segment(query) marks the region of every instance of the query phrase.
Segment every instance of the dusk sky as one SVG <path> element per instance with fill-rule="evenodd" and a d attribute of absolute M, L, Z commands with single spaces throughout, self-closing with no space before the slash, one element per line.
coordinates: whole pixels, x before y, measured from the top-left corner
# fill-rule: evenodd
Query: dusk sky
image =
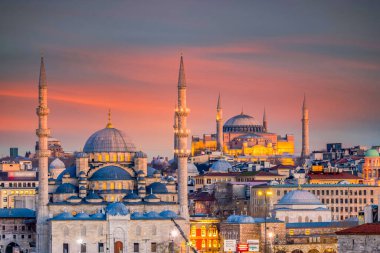
<path fill-rule="evenodd" d="M 323 148 L 327 142 L 342 142 L 344 146 L 380 145 L 380 1 L 86 1 L 0 1 L 0 111 L 2 120 L 0 126 L 0 156 L 9 155 L 9 147 L 19 147 L 21 156 L 28 150 L 34 151 L 37 123 L 36 113 L 40 56 L 42 51 L 45 58 L 48 83 L 48 96 L 50 111 L 48 122 L 53 137 L 61 140 L 65 151 L 81 150 L 89 135 L 106 126 L 108 108 L 112 109 L 112 124 L 127 133 L 136 145 L 151 157 L 156 155 L 173 156 L 173 119 L 180 54 L 183 53 L 188 86 L 189 126 L 193 135 L 215 132 L 215 116 L 217 97 L 221 92 L 224 121 L 242 111 L 261 122 L 264 106 L 267 112 L 269 131 L 283 135 L 295 134 L 296 152 L 300 153 L 301 131 L 301 105 L 305 93 L 310 113 L 310 138 L 311 150 Z"/>

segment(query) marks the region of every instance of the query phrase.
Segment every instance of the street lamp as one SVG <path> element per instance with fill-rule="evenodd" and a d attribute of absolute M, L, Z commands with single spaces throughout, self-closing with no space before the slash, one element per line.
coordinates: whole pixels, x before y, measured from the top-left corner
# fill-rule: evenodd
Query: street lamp
<path fill-rule="evenodd" d="M 262 190 L 258 191 L 258 196 L 264 196 L 264 210 L 265 214 L 264 219 L 264 252 L 266 253 L 267 251 L 267 226 L 266 222 L 267 214 L 267 197 L 268 197 L 272 196 L 272 192 L 270 190 L 264 191 L 260 191 Z"/>

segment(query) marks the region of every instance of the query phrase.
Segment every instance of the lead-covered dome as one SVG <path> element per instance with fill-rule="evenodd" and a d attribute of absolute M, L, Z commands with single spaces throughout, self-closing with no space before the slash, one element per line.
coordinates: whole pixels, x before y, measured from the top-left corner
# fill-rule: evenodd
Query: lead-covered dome
<path fill-rule="evenodd" d="M 305 190 L 293 190 L 288 193 L 282 197 L 278 203 L 280 205 L 322 205 L 322 202 L 313 194 Z"/>
<path fill-rule="evenodd" d="M 91 135 L 85 144 L 83 151 L 87 153 L 106 152 L 131 152 L 136 151 L 135 146 L 129 138 L 121 131 L 115 128 L 111 127 L 107 127 L 100 130 Z"/>
<path fill-rule="evenodd" d="M 226 122 L 224 125 L 224 127 L 238 126 L 253 126 L 258 125 L 258 124 L 255 119 L 251 116 L 242 113 L 240 114 L 235 116 L 226 121 Z"/>
<path fill-rule="evenodd" d="M 375 149 L 370 149 L 365 152 L 365 157 L 379 157 L 379 152 Z"/>
<path fill-rule="evenodd" d="M 221 172 L 226 173 L 233 169 L 232 168 L 231 164 L 228 161 L 224 160 L 219 160 L 215 162 L 214 162 L 210 168 L 209 171 L 212 172 Z"/>

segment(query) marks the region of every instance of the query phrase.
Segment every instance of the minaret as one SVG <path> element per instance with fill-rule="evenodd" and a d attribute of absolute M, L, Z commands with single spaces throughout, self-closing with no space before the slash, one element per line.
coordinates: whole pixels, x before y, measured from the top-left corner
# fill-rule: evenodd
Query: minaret
<path fill-rule="evenodd" d="M 268 130 L 268 129 L 267 126 L 268 128 L 266 117 L 266 111 L 264 107 L 263 120 L 263 132 L 267 132 Z"/>
<path fill-rule="evenodd" d="M 216 124 L 217 143 L 217 151 L 223 152 L 223 126 L 221 101 L 220 95 L 219 93 L 217 105 Z"/>
<path fill-rule="evenodd" d="M 174 161 L 177 161 L 176 153 L 178 149 L 178 140 L 177 136 L 178 128 L 178 121 L 177 110 L 177 106 L 175 106 L 174 119 L 174 123 L 173 127 L 174 131 Z"/>
<path fill-rule="evenodd" d="M 39 81 L 39 105 L 36 110 L 38 116 L 39 122 L 39 127 L 36 131 L 36 135 L 38 136 L 39 140 L 39 149 L 37 153 L 38 160 L 39 182 L 38 197 L 37 220 L 37 252 L 42 253 L 47 253 L 49 248 L 48 231 L 48 226 L 47 222 L 48 216 L 48 200 L 49 202 L 48 193 L 48 159 L 50 152 L 48 149 L 48 136 L 50 135 L 50 131 L 47 126 L 47 117 L 49 113 L 49 109 L 47 103 L 47 86 L 46 75 L 43 56 L 41 57 L 41 61 Z"/>
<path fill-rule="evenodd" d="M 187 128 L 187 117 L 189 113 L 186 103 L 186 84 L 185 73 L 182 54 L 181 56 L 178 83 L 178 102 L 176 112 L 178 122 L 178 126 L 176 134 L 177 140 L 178 145 L 176 150 L 176 154 L 178 166 L 177 173 L 178 171 L 178 188 L 179 206 L 180 216 L 187 220 L 189 219 L 188 202 L 188 194 L 187 185 L 188 181 L 187 170 L 187 162 L 189 154 L 187 147 L 187 142 L 189 131 Z"/>
<path fill-rule="evenodd" d="M 309 156 L 310 151 L 309 146 L 309 115 L 306 103 L 306 96 L 304 96 L 303 106 L 302 109 L 303 113 L 302 122 L 302 147 L 301 158 L 305 158 Z"/>

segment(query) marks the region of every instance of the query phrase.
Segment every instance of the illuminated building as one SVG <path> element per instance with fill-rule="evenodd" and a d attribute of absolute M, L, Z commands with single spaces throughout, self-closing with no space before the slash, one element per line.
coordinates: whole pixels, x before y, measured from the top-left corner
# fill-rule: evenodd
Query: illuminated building
<path fill-rule="evenodd" d="M 307 175 L 310 184 L 336 184 L 344 182 L 346 183 L 353 184 L 363 184 L 363 178 L 354 175 L 350 173 L 344 172 L 319 172 L 314 173 L 312 172 Z"/>
<path fill-rule="evenodd" d="M 365 181 L 366 184 L 373 185 L 379 185 L 380 175 L 380 159 L 379 152 L 375 149 L 369 149 L 365 154 L 363 168 L 363 177 Z"/>
<path fill-rule="evenodd" d="M 219 230 L 220 220 L 216 218 L 210 217 L 192 216 L 190 219 L 190 234 L 189 238 L 192 244 L 199 252 L 206 253 L 219 253 L 221 248 L 220 238 L 219 234 Z"/>
<path fill-rule="evenodd" d="M 294 135 L 288 135 L 282 137 L 274 133 L 268 132 L 268 125 L 265 112 L 264 111 L 263 123 L 261 124 L 257 122 L 255 118 L 242 112 L 239 114 L 227 120 L 222 127 L 222 113 L 221 100 L 219 96 L 217 105 L 216 122 L 216 134 L 204 134 L 202 138 L 195 136 L 192 137 L 191 154 L 195 156 L 214 151 L 219 151 L 226 155 L 235 156 L 244 156 L 251 157 L 251 161 L 266 159 L 267 157 L 271 156 L 294 155 Z"/>

